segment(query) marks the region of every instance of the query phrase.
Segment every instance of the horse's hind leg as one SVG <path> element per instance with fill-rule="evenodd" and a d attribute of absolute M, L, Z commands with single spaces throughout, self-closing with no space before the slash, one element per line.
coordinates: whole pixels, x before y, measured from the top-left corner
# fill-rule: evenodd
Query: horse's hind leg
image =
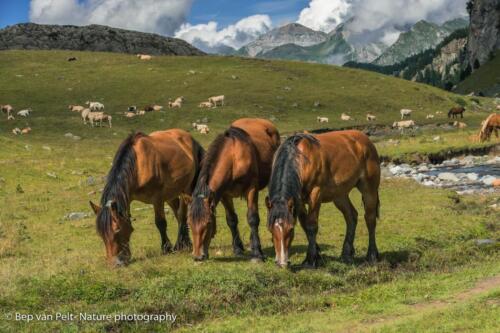
<path fill-rule="evenodd" d="M 172 201 L 168 202 L 169 205 L 173 211 L 175 217 L 178 222 L 178 235 L 176 243 L 174 247 L 174 251 L 181 251 L 187 249 L 192 249 L 192 244 L 190 239 L 189 232 L 187 222 L 187 205 L 185 201 L 180 198 L 177 198 Z"/>
<path fill-rule="evenodd" d="M 164 202 L 162 201 L 154 204 L 155 218 L 155 223 L 160 233 L 161 239 L 161 244 L 162 254 L 166 254 L 172 251 L 172 246 L 166 232 L 166 221 L 164 209 Z"/>
<path fill-rule="evenodd" d="M 264 255 L 261 248 L 260 238 L 258 232 L 259 225 L 260 221 L 258 210 L 258 191 L 256 187 L 254 187 L 248 192 L 247 197 L 247 204 L 248 208 L 247 215 L 247 220 L 249 225 L 251 229 L 251 252 L 252 260 L 260 261 L 264 261 Z"/>
<path fill-rule="evenodd" d="M 362 194 L 362 199 L 364 204 L 365 214 L 365 220 L 367 227 L 369 235 L 369 242 L 366 260 L 372 263 L 377 261 L 379 257 L 378 250 L 376 244 L 376 235 L 375 235 L 377 220 L 379 213 L 379 204 L 378 186 L 374 186 L 370 184 L 366 183 L 361 183 L 359 187 Z"/>
<path fill-rule="evenodd" d="M 337 198 L 334 201 L 335 206 L 341 211 L 344 217 L 346 224 L 346 233 L 342 251 L 341 258 L 345 263 L 352 263 L 354 258 L 355 251 L 354 244 L 355 235 L 357 224 L 358 213 L 354 207 L 348 195 Z"/>
<path fill-rule="evenodd" d="M 222 199 L 222 203 L 225 209 L 226 213 L 226 222 L 230 229 L 232 236 L 232 241 L 233 251 L 234 255 L 239 256 L 243 255 L 244 251 L 244 247 L 241 239 L 238 227 L 238 217 L 235 211 L 233 202 L 232 198 L 224 197 Z"/>

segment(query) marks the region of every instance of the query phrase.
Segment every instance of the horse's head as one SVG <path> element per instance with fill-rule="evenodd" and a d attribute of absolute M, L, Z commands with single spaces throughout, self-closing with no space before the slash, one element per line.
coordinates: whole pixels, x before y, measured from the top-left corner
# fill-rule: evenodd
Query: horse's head
<path fill-rule="evenodd" d="M 107 258 L 110 265 L 115 266 L 121 266 L 129 264 L 131 253 L 129 244 L 131 235 L 134 229 L 131 224 L 130 216 L 128 214 L 119 213 L 115 201 L 109 201 L 103 208 L 90 201 L 90 205 L 96 215 L 96 223 L 98 232 L 103 240 L 106 248 Z"/>
<path fill-rule="evenodd" d="M 289 266 L 289 252 L 294 236 L 294 230 L 296 222 L 296 217 L 294 213 L 294 199 L 289 199 L 287 200 L 283 198 L 271 200 L 266 196 L 266 204 L 268 211 L 268 228 L 271 233 L 276 255 L 275 263 L 279 266 L 284 268 Z"/>
<path fill-rule="evenodd" d="M 188 223 L 192 232 L 193 242 L 193 256 L 196 261 L 200 261 L 208 259 L 208 251 L 211 239 L 215 236 L 216 230 L 215 208 L 216 204 L 213 192 L 208 195 L 197 195 L 193 197 L 189 207 L 188 216 Z"/>

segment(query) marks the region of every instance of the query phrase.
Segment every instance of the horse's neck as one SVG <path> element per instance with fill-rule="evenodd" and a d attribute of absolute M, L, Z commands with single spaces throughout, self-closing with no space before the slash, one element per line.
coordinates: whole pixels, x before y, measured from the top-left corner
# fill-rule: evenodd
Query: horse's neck
<path fill-rule="evenodd" d="M 223 162 L 219 161 L 212 171 L 210 179 L 208 181 L 208 185 L 209 189 L 217 195 L 231 182 L 232 168 L 233 166 L 232 159 L 227 159 Z"/>

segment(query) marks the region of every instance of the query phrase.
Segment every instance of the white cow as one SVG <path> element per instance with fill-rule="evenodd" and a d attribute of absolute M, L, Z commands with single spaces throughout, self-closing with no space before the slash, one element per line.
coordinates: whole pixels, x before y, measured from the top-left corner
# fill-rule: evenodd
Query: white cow
<path fill-rule="evenodd" d="M 103 111 L 104 109 L 104 105 L 102 103 L 98 102 L 93 102 L 87 101 L 85 104 L 89 106 L 89 108 L 92 112 Z"/>
<path fill-rule="evenodd" d="M 400 112 L 401 116 L 401 120 L 403 120 L 405 118 L 410 118 L 413 111 L 409 109 L 401 109 Z"/>
<path fill-rule="evenodd" d="M 431 114 L 428 114 L 426 117 L 426 119 L 434 119 L 435 116 Z"/>
<path fill-rule="evenodd" d="M 205 101 L 207 102 L 202 102 L 199 104 L 199 108 L 212 108 L 213 106 L 211 102 L 209 102 Z"/>
<path fill-rule="evenodd" d="M 84 125 L 85 123 L 86 125 L 90 112 L 91 114 L 91 110 L 88 108 L 86 108 L 82 110 L 81 115 Z"/>
<path fill-rule="evenodd" d="M 18 112 L 17 113 L 18 116 L 27 117 L 29 116 L 32 111 L 32 109 L 30 108 L 22 110 L 21 110 Z"/>
<path fill-rule="evenodd" d="M 325 117 L 317 117 L 317 122 L 322 123 L 329 123 L 329 118 Z"/>
<path fill-rule="evenodd" d="M 85 107 L 77 105 L 69 105 L 68 108 L 70 111 L 75 112 L 82 112 L 85 108 Z"/>
<path fill-rule="evenodd" d="M 141 60 L 152 60 L 152 56 L 151 55 L 143 54 L 137 54 L 137 57 Z"/>
<path fill-rule="evenodd" d="M 182 106 L 185 100 L 183 96 L 180 96 L 182 97 L 178 97 L 174 102 L 169 101 L 168 105 L 170 109 L 171 108 L 182 108 Z"/>
<path fill-rule="evenodd" d="M 21 134 L 21 130 L 18 128 L 14 128 L 12 131 L 12 132 L 14 135 L 18 135 Z"/>
<path fill-rule="evenodd" d="M 408 121 L 404 121 L 394 122 L 392 127 L 395 128 L 402 129 L 407 128 L 411 128 L 415 126 L 416 125 L 414 121 L 412 120 L 406 120 Z"/>
<path fill-rule="evenodd" d="M 344 113 L 342 113 L 341 116 L 341 120 L 346 121 L 350 121 L 354 119 L 350 116 Z"/>
<path fill-rule="evenodd" d="M 366 116 L 366 120 L 369 121 L 376 121 L 377 117 L 374 115 L 370 113 L 369 112 Z"/>
<path fill-rule="evenodd" d="M 224 106 L 225 100 L 225 96 L 223 95 L 219 96 L 214 96 L 209 98 L 208 101 L 215 107 L 216 107 L 220 104 L 223 108 Z"/>

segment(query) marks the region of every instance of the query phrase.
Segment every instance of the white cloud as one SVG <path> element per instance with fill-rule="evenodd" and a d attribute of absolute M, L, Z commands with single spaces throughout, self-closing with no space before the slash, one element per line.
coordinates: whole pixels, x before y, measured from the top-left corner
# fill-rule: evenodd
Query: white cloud
<path fill-rule="evenodd" d="M 185 22 L 186 17 L 190 10 L 193 0 L 88 0 L 83 2 L 78 0 L 31 0 L 30 9 L 30 20 L 35 23 L 56 24 L 72 24 L 76 25 L 99 24 L 120 28 L 171 35 L 178 29 L 181 24 Z"/>
<path fill-rule="evenodd" d="M 320 30 L 328 33 L 335 29 L 338 24 L 342 23 L 350 11 L 351 5 L 349 0 L 311 0 L 307 8 L 303 9 L 299 15 L 299 18 L 297 22 L 314 30 Z"/>
<path fill-rule="evenodd" d="M 206 24 L 192 25 L 188 23 L 183 24 L 174 36 L 183 39 L 202 49 L 207 50 L 223 45 L 237 49 L 256 39 L 260 35 L 270 30 L 272 26 L 272 22 L 270 17 L 266 15 L 254 15 L 243 19 L 234 24 L 220 30 L 217 22 L 212 21 Z"/>

